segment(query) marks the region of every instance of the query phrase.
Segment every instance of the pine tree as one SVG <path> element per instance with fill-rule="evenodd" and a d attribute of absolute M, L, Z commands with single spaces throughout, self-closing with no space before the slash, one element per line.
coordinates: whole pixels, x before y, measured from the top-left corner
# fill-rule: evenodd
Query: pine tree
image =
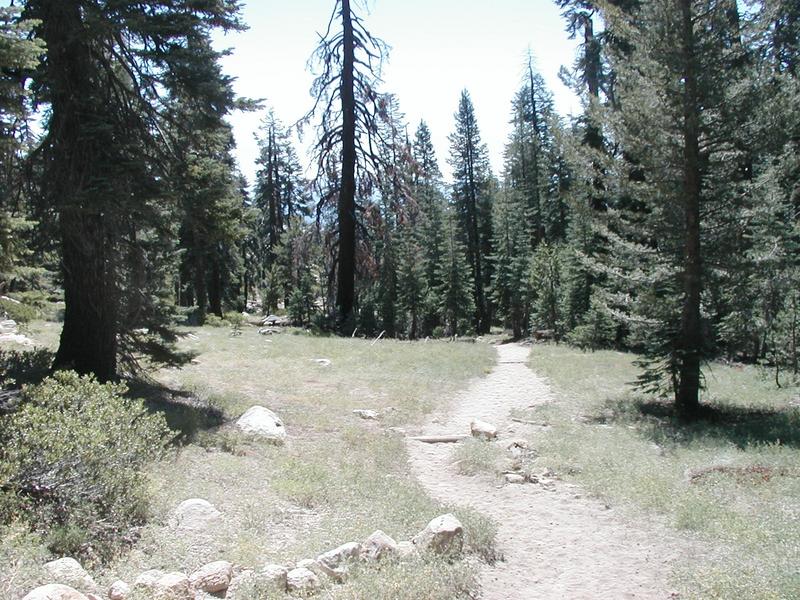
<path fill-rule="evenodd" d="M 42 191 L 58 217 L 66 308 L 60 343 L 55 362 L 57 367 L 70 367 L 82 373 L 93 373 L 101 380 L 113 379 L 117 374 L 118 336 L 121 330 L 120 275 L 122 240 L 141 226 L 141 217 L 157 221 L 169 216 L 159 210 L 172 141 L 168 137 L 168 95 L 180 87 L 200 111 L 213 111 L 210 102 L 216 100 L 217 87 L 195 76 L 220 56 L 211 50 L 195 52 L 190 49 L 205 40 L 212 28 L 239 29 L 236 4 L 224 1 L 155 0 L 143 8 L 137 4 L 86 0 L 28 0 L 25 4 L 25 17 L 41 20 L 36 32 L 47 45 L 47 57 L 33 79 L 41 102 L 49 105 L 49 116 L 40 154 L 43 161 Z"/>
<path fill-rule="evenodd" d="M 461 95 L 458 110 L 455 115 L 455 131 L 449 136 L 450 146 L 450 164 L 453 169 L 452 201 L 457 214 L 460 233 L 467 250 L 467 258 L 472 270 L 475 313 L 474 326 L 479 333 L 488 332 L 491 324 L 491 312 L 486 293 L 491 281 L 491 269 L 487 259 L 491 252 L 491 198 L 489 192 L 489 185 L 491 178 L 487 149 L 481 140 L 473 106 L 468 92 L 464 90 Z"/>
<path fill-rule="evenodd" d="M 446 336 L 455 336 L 463 332 L 474 323 L 474 301 L 473 278 L 469 263 L 466 256 L 466 249 L 461 241 L 456 221 L 456 217 L 451 210 L 444 215 L 444 253 L 438 267 L 438 279 L 441 283 L 436 293 L 440 299 L 440 308 Z"/>

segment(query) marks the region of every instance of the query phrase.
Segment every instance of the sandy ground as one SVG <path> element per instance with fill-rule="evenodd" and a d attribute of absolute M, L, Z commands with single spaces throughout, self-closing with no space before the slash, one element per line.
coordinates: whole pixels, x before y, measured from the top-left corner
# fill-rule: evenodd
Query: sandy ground
<path fill-rule="evenodd" d="M 409 440 L 409 454 L 414 472 L 433 497 L 444 503 L 471 507 L 492 518 L 498 525 L 498 547 L 505 559 L 483 569 L 481 577 L 484 600 L 564 599 L 579 600 L 667 599 L 677 597 L 670 589 L 667 582 L 671 562 L 677 558 L 679 545 L 655 524 L 631 521 L 596 499 L 583 497 L 579 487 L 558 481 L 548 484 L 501 485 L 489 476 L 468 477 L 458 474 L 452 463 L 453 444 L 426 444 Z M 510 421 L 510 410 L 553 400 L 547 384 L 525 365 L 529 349 L 516 344 L 498 345 L 498 363 L 491 373 L 458 395 L 449 414 L 438 416 L 422 429 L 424 435 L 469 432 L 470 420 L 477 418 L 498 426 L 500 441 L 529 436 L 537 428 Z"/>

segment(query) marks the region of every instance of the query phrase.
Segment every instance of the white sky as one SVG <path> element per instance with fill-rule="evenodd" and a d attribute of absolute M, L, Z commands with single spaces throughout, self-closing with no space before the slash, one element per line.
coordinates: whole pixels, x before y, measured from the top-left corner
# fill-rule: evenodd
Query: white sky
<path fill-rule="evenodd" d="M 452 132 L 460 91 L 466 87 L 471 94 L 483 140 L 489 148 L 493 168 L 498 174 L 502 165 L 502 150 L 508 135 L 511 100 L 520 85 L 527 51 L 530 46 L 538 68 L 554 95 L 557 108 L 562 115 L 579 113 L 579 102 L 557 77 L 560 66 L 573 64 L 576 42 L 567 39 L 563 21 L 551 0 L 369 0 L 369 14 L 360 9 L 367 29 L 390 45 L 389 62 L 384 66 L 382 91 L 397 94 L 412 136 L 421 117 L 426 120 L 431 130 L 440 165 L 447 176 L 448 136 Z M 226 73 L 237 78 L 234 90 L 241 96 L 266 99 L 265 107 L 272 107 L 285 124 L 294 123 L 313 105 L 309 91 L 313 78 L 305 66 L 317 42 L 317 32 L 323 33 L 334 4 L 333 0 L 248 0 L 242 14 L 250 30 L 217 39 L 219 47 L 229 47 L 234 52 L 222 62 Z M 237 156 L 243 173 L 252 184 L 256 168 L 257 147 L 254 136 L 266 111 L 247 114 L 234 114 L 231 118 L 238 147 Z M 304 159 L 304 148 L 297 148 Z"/>

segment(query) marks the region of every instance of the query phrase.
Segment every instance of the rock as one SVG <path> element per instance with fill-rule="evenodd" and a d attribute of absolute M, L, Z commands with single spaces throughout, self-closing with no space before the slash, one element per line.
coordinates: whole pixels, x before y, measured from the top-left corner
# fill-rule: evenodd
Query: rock
<path fill-rule="evenodd" d="M 260 571 L 259 576 L 276 587 L 282 590 L 285 590 L 287 586 L 287 576 L 289 569 L 281 565 L 273 564 L 268 564 Z"/>
<path fill-rule="evenodd" d="M 316 566 L 316 561 L 312 559 L 305 559 L 296 563 L 295 568 L 303 568 L 314 571 Z"/>
<path fill-rule="evenodd" d="M 236 425 L 241 431 L 247 434 L 255 435 L 277 444 L 283 444 L 287 436 L 285 427 L 281 419 L 273 411 L 261 406 L 254 406 L 249 409 L 237 420 Z"/>
<path fill-rule="evenodd" d="M 434 519 L 428 524 L 426 528 L 414 537 L 413 542 L 419 548 L 432 551 L 441 554 L 450 554 L 459 553 L 463 546 L 463 527 L 459 520 L 452 514 L 445 514 Z"/>
<path fill-rule="evenodd" d="M 257 582 L 258 577 L 253 570 L 244 570 L 233 578 L 230 583 L 225 596 L 225 600 L 247 600 L 247 594 L 252 590 L 248 589 Z"/>
<path fill-rule="evenodd" d="M 216 561 L 203 566 L 192 574 L 189 578 L 191 584 L 194 589 L 209 593 L 215 593 L 227 590 L 230 584 L 233 573 L 233 565 L 227 561 Z"/>
<path fill-rule="evenodd" d="M 68 586 L 60 584 L 49 584 L 37 588 L 33 590 L 24 597 L 23 600 L 88 600 L 87 596 Z"/>
<path fill-rule="evenodd" d="M 203 499 L 189 499 L 184 501 L 178 506 L 173 514 L 172 522 L 177 528 L 198 531 L 204 530 L 218 521 L 222 515 L 211 503 Z"/>
<path fill-rule="evenodd" d="M 509 441 L 506 445 L 506 449 L 510 451 L 515 450 L 513 449 L 525 450 L 529 449 L 529 445 L 527 441 L 523 439 L 514 439 Z"/>
<path fill-rule="evenodd" d="M 163 571 L 154 569 L 143 572 L 139 575 L 134 582 L 133 587 L 136 590 L 152 590 L 160 578 L 164 576 Z"/>
<path fill-rule="evenodd" d="M 397 553 L 399 558 L 403 559 L 408 558 L 416 554 L 418 550 L 414 543 L 411 541 L 402 541 L 397 544 Z"/>
<path fill-rule="evenodd" d="M 489 441 L 494 440 L 497 436 L 497 431 L 496 427 L 488 423 L 476 419 L 471 422 L 470 427 L 472 436 L 481 439 Z"/>
<path fill-rule="evenodd" d="M 314 358 L 316 359 L 311 359 L 311 361 L 320 366 L 326 367 L 331 366 L 332 362 L 330 359 L 322 358 Z"/>
<path fill-rule="evenodd" d="M 319 556 L 316 561 L 318 568 L 326 575 L 339 582 L 343 581 L 347 576 L 350 564 L 358 560 L 361 554 L 361 544 L 355 542 L 351 542 L 342 545 Z"/>
<path fill-rule="evenodd" d="M 397 554 L 397 544 L 395 540 L 379 529 L 372 534 L 362 543 L 361 552 L 361 557 L 366 560 L 379 560 L 385 558 L 389 558 Z"/>
<path fill-rule="evenodd" d="M 123 581 L 119 580 L 111 585 L 108 592 L 109 600 L 125 600 L 129 597 L 131 593 L 131 589 L 129 585 Z"/>
<path fill-rule="evenodd" d="M 155 599 L 160 600 L 195 600 L 195 595 L 191 587 L 189 579 L 184 573 L 174 572 L 164 575 L 156 581 L 153 590 Z"/>
<path fill-rule="evenodd" d="M 357 416 L 365 420 L 378 420 L 380 415 L 377 411 L 368 409 L 356 409 L 351 412 Z"/>
<path fill-rule="evenodd" d="M 314 572 L 306 568 L 301 567 L 293 569 L 287 573 L 287 588 L 289 592 L 295 592 L 306 593 L 318 590 L 321 586 L 320 580 Z"/>
<path fill-rule="evenodd" d="M 16 333 L 18 325 L 14 320 L 6 320 L 0 321 L 0 333 Z"/>
<path fill-rule="evenodd" d="M 526 478 L 522 475 L 515 473 L 508 473 L 504 474 L 505 483 L 512 484 L 523 484 L 527 482 Z"/>
<path fill-rule="evenodd" d="M 93 579 L 74 558 L 65 557 L 60 559 L 49 562 L 44 565 L 44 569 L 55 583 L 70 586 L 83 592 L 95 592 L 99 591 L 99 587 Z"/>

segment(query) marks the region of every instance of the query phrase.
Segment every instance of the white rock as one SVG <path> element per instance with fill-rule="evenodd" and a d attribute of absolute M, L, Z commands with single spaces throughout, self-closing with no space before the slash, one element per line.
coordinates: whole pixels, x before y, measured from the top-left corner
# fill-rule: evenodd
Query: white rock
<path fill-rule="evenodd" d="M 449 513 L 438 517 L 430 521 L 426 528 L 414 537 L 413 542 L 419 548 L 443 554 L 453 554 L 461 551 L 463 544 L 463 527 L 459 520 L 452 514 Z"/>
<path fill-rule="evenodd" d="M 311 359 L 311 361 L 320 366 L 326 367 L 331 366 L 332 362 L 330 359 L 322 358 L 314 358 L 316 359 Z"/>
<path fill-rule="evenodd" d="M 244 413 L 236 422 L 236 426 L 244 433 L 258 436 L 278 444 L 282 444 L 285 440 L 287 436 L 285 427 L 281 419 L 273 411 L 261 406 L 253 406 Z"/>
<path fill-rule="evenodd" d="M 266 581 L 273 584 L 280 589 L 285 590 L 287 586 L 287 576 L 289 569 L 281 565 L 273 564 L 268 564 L 260 571 L 259 576 L 261 577 Z"/>
<path fill-rule="evenodd" d="M 352 411 L 354 414 L 362 419 L 367 420 L 378 420 L 380 415 L 377 411 L 369 409 L 356 409 Z"/>
<path fill-rule="evenodd" d="M 362 543 L 361 556 L 366 560 L 379 560 L 385 558 L 389 558 L 397 554 L 397 544 L 395 540 L 379 529 L 372 534 Z"/>
<path fill-rule="evenodd" d="M 207 564 L 191 574 L 189 578 L 191 584 L 194 589 L 209 593 L 215 593 L 227 590 L 230 584 L 233 573 L 233 565 L 227 561 L 217 561 Z"/>
<path fill-rule="evenodd" d="M 355 542 L 351 542 L 342 545 L 319 556 L 316 561 L 318 568 L 328 576 L 335 580 L 340 582 L 344 580 L 347 576 L 350 564 L 358 560 L 361 554 L 361 544 Z"/>
<path fill-rule="evenodd" d="M 123 581 L 119 580 L 111 585 L 108 592 L 109 600 L 125 600 L 129 597 L 131 593 L 131 589 L 129 585 Z"/>
<path fill-rule="evenodd" d="M 397 551 L 398 557 L 402 559 L 411 557 L 417 553 L 418 549 L 412 541 L 402 541 L 397 543 Z"/>
<path fill-rule="evenodd" d="M 478 438 L 490 441 L 495 439 L 497 436 L 497 431 L 496 427 L 488 423 L 476 419 L 471 422 L 470 427 L 472 436 Z"/>
<path fill-rule="evenodd" d="M 316 566 L 316 561 L 312 559 L 304 559 L 296 563 L 295 568 L 303 568 L 314 571 Z"/>
<path fill-rule="evenodd" d="M 164 575 L 164 571 L 153 569 L 141 573 L 135 580 L 133 585 L 134 589 L 145 590 L 152 590 L 159 579 Z"/>
<path fill-rule="evenodd" d="M 191 587 L 189 579 L 184 573 L 174 572 L 162 576 L 155 584 L 153 589 L 156 600 L 195 600 L 195 595 Z"/>
<path fill-rule="evenodd" d="M 504 474 L 505 483 L 514 484 L 522 484 L 526 483 L 526 478 L 522 475 L 514 473 L 508 473 Z"/>
<path fill-rule="evenodd" d="M 74 558 L 65 557 L 60 559 L 48 562 L 44 565 L 44 569 L 55 583 L 73 587 L 84 592 L 94 592 L 99 591 L 99 588 L 93 579 Z"/>
<path fill-rule="evenodd" d="M 26 595 L 22 600 L 88 600 L 87 596 L 68 586 L 59 584 L 50 584 L 36 588 Z"/>
<path fill-rule="evenodd" d="M 288 591 L 306 593 L 318 590 L 321 586 L 320 580 L 314 572 L 306 568 L 293 568 L 287 575 L 287 587 Z"/>
<path fill-rule="evenodd" d="M 218 521 L 222 515 L 211 503 L 203 499 L 189 499 L 182 502 L 176 509 L 173 514 L 172 523 L 176 528 L 199 531 L 204 530 Z"/>

